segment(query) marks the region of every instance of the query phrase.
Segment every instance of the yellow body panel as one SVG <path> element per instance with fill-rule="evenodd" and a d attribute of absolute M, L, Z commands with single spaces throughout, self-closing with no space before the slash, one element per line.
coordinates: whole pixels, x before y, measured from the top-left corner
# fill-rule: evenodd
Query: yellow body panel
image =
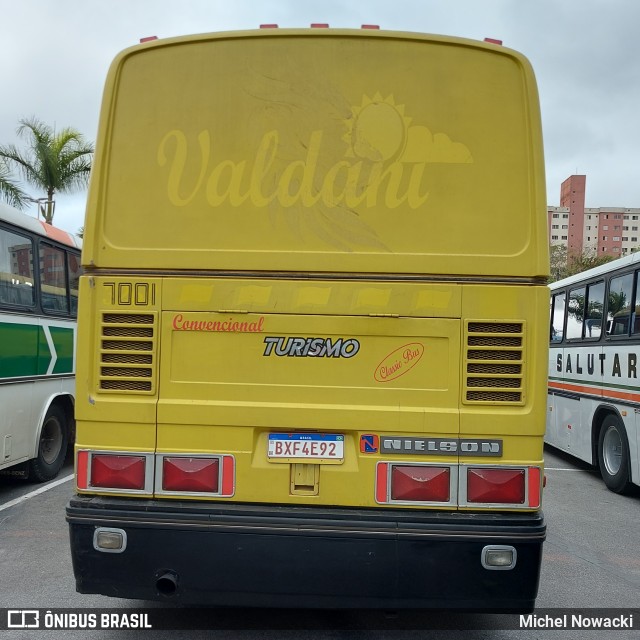
<path fill-rule="evenodd" d="M 363 273 L 462 274 L 471 272 L 478 275 L 545 276 L 548 266 L 542 246 L 547 244 L 540 127 L 535 82 L 527 60 L 509 49 L 467 41 L 414 34 L 336 30 L 216 33 L 164 41 L 124 51 L 113 64 L 107 84 L 89 204 L 92 220 L 86 231 L 85 261 L 96 266 L 211 270 L 215 269 Z"/>
<path fill-rule="evenodd" d="M 544 432 L 548 263 L 540 125 L 535 84 L 528 62 L 519 54 L 493 45 L 416 34 L 281 30 L 277 32 L 214 34 L 162 41 L 127 50 L 116 59 L 107 82 L 87 216 L 80 298 L 77 391 L 77 450 L 234 456 L 234 495 L 212 499 L 254 503 L 376 506 L 375 479 L 378 462 L 542 466 L 542 437 Z M 307 464 L 268 460 L 268 436 L 275 432 L 343 434 L 345 458 L 336 464 Z M 500 456 L 368 452 L 361 439 L 369 434 L 398 438 L 500 440 Z"/>

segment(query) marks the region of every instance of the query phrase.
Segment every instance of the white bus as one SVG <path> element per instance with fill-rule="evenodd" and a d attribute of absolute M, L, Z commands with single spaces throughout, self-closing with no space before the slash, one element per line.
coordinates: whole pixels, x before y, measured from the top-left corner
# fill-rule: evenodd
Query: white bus
<path fill-rule="evenodd" d="M 57 475 L 64 462 L 74 430 L 75 349 L 78 283 L 81 239 L 0 203 L 0 469 L 4 473 L 8 470 L 38 481 L 49 480 Z"/>
<path fill-rule="evenodd" d="M 640 485 L 640 323 L 637 313 L 640 308 L 640 254 L 639 252 L 551 284 L 551 305 L 548 409 L 545 441 L 549 444 L 593 465 L 597 465 L 607 487 L 616 493 L 624 493 L 634 485 Z"/>

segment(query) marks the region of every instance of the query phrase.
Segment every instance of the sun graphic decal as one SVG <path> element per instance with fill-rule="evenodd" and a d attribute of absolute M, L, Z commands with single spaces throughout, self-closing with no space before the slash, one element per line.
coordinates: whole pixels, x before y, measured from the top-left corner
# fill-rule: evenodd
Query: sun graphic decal
<path fill-rule="evenodd" d="M 352 117 L 346 122 L 349 129 L 343 139 L 350 145 L 345 157 L 355 157 L 376 162 L 383 162 L 397 158 L 403 151 L 407 143 L 407 131 L 412 118 L 404 117 L 404 105 L 397 105 L 392 95 L 384 99 L 380 93 L 376 93 L 372 98 L 364 95 L 360 106 L 351 107 Z"/>

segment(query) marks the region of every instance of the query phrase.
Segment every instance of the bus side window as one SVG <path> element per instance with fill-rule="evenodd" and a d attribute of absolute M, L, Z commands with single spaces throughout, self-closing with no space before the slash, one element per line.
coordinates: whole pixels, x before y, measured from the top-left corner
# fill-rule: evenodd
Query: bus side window
<path fill-rule="evenodd" d="M 567 339 L 579 339 L 583 337 L 583 329 L 585 317 L 586 290 L 584 286 L 576 289 L 571 290 L 569 294 L 567 321 Z"/>
<path fill-rule="evenodd" d="M 603 282 L 592 284 L 587 286 L 587 300 L 585 326 L 585 338 L 591 338 L 595 339 L 600 338 L 602 331 L 603 314 L 604 308 L 605 286 Z"/>
<path fill-rule="evenodd" d="M 70 295 L 70 301 L 71 305 L 70 312 L 73 318 L 77 317 L 78 301 L 78 296 L 79 278 L 82 271 L 79 256 L 71 252 L 67 252 L 67 258 L 68 276 Z"/>
<path fill-rule="evenodd" d="M 627 274 L 610 279 L 609 290 L 607 305 L 607 331 L 609 336 L 620 336 L 629 335 L 632 297 L 633 274 Z"/>
<path fill-rule="evenodd" d="M 41 302 L 43 310 L 55 313 L 68 313 L 69 309 L 67 289 L 67 275 L 66 268 L 65 251 L 41 242 L 40 249 L 41 297 Z"/>
<path fill-rule="evenodd" d="M 562 293 L 554 295 L 552 301 L 551 335 L 551 341 L 554 342 L 561 341 L 563 338 L 566 294 L 563 291 Z"/>
<path fill-rule="evenodd" d="M 29 238 L 16 234 L 4 229 L 0 229 L 0 304 L 27 306 L 34 306 L 33 269 L 33 244 Z"/>

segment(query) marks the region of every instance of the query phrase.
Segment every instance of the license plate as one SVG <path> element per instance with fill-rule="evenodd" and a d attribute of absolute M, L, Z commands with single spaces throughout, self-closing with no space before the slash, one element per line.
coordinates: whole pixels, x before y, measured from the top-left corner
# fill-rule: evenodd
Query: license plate
<path fill-rule="evenodd" d="M 344 460 L 344 435 L 336 434 L 304 433 L 270 433 L 268 440 L 268 460 L 275 462 L 311 462 L 329 464 L 341 464 Z"/>

